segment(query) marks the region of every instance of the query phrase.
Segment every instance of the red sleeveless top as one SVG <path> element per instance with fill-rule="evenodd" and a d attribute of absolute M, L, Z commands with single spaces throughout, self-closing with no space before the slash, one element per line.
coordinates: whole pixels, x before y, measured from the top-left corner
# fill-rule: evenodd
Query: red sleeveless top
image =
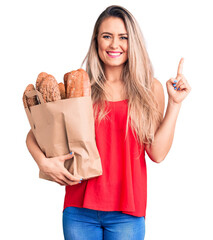
<path fill-rule="evenodd" d="M 146 215 L 147 189 L 147 176 L 146 167 L 144 145 L 141 154 L 139 157 L 140 152 L 139 145 L 129 125 L 127 138 L 125 140 L 125 135 L 127 119 L 128 103 L 128 99 L 115 102 L 109 102 L 109 110 L 108 117 L 103 120 L 99 124 L 95 120 L 95 130 L 96 142 L 102 164 L 103 173 L 101 176 L 86 180 L 84 180 L 80 183 L 72 186 L 66 186 L 66 190 L 64 202 L 64 209 L 69 206 L 80 207 L 103 211 L 121 211 L 126 214 L 141 217 Z"/>

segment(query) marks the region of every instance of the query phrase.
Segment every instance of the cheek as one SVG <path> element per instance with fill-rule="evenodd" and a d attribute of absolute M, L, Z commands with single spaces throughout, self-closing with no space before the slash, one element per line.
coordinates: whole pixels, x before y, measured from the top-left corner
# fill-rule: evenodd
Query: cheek
<path fill-rule="evenodd" d="M 103 53 L 104 46 L 102 41 L 98 41 L 98 52 L 99 56 L 102 56 L 103 55 L 102 51 Z"/>
<path fill-rule="evenodd" d="M 127 42 L 124 46 L 124 49 L 127 54 L 128 48 L 128 44 Z"/>
<path fill-rule="evenodd" d="M 100 46 L 99 46 L 98 50 L 98 54 L 101 60 L 104 61 L 104 57 L 103 52 Z"/>
<path fill-rule="evenodd" d="M 102 41 L 100 41 L 99 44 L 99 50 L 101 51 L 105 51 L 107 46 L 106 47 L 106 43 Z"/>
<path fill-rule="evenodd" d="M 124 54 L 125 58 L 128 58 L 128 45 L 126 44 L 124 45 L 123 46 L 123 50 L 125 54 L 125 56 Z"/>

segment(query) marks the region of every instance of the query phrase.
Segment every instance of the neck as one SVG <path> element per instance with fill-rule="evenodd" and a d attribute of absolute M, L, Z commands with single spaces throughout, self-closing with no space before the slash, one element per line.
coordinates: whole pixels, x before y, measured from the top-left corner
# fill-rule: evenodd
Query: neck
<path fill-rule="evenodd" d="M 122 66 L 114 67 L 110 66 L 106 66 L 104 67 L 105 77 L 106 75 L 107 82 L 112 83 L 117 83 L 122 81 L 121 76 L 123 68 L 123 64 Z"/>

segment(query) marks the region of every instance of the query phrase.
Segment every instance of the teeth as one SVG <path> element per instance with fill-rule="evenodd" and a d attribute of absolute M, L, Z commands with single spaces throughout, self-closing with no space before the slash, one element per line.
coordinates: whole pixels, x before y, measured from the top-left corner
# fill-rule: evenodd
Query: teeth
<path fill-rule="evenodd" d="M 122 53 L 112 53 L 108 52 L 109 55 L 116 56 L 120 55 Z"/>

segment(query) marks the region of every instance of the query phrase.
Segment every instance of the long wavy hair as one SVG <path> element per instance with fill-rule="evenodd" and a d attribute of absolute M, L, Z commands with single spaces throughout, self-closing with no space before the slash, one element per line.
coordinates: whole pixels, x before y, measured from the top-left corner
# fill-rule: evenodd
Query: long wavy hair
<path fill-rule="evenodd" d="M 154 77 L 153 68 L 146 49 L 143 35 L 137 22 L 131 13 L 126 9 L 117 5 L 113 5 L 108 7 L 101 13 L 96 22 L 94 28 L 89 49 L 87 54 L 81 65 L 81 68 L 86 60 L 86 70 L 90 78 L 91 84 L 91 95 L 94 106 L 94 115 L 96 119 L 97 115 L 99 123 L 108 113 L 105 104 L 106 89 L 105 84 L 107 80 L 104 73 L 104 65 L 98 54 L 98 41 L 97 39 L 101 23 L 108 17 L 117 17 L 123 20 L 128 34 L 128 59 L 125 63 L 122 73 L 122 79 L 128 100 L 128 110 L 126 130 L 126 137 L 128 132 L 128 125 L 130 124 L 133 133 L 142 147 L 143 143 L 150 144 L 154 141 L 154 133 L 155 125 L 162 121 L 162 115 L 158 110 L 158 104 L 154 96 L 152 89 L 152 85 Z"/>

